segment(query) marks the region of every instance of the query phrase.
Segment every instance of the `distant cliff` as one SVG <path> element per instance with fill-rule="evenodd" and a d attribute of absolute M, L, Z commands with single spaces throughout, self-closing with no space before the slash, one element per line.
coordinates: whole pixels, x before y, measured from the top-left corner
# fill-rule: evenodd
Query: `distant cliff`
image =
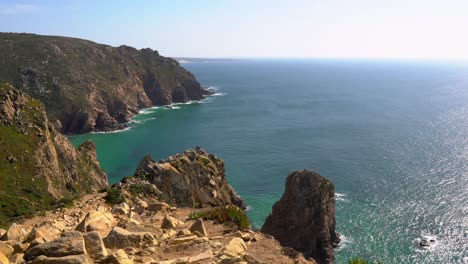
<path fill-rule="evenodd" d="M 64 133 L 80 133 L 111 130 L 119 128 L 142 108 L 201 99 L 208 91 L 204 90 L 192 74 L 180 66 L 177 61 L 159 55 L 157 51 L 149 49 L 138 50 L 129 46 L 112 47 L 81 39 L 30 34 L 0 33 L 0 82 L 9 82 L 29 95 L 43 102 L 49 117 L 57 129 Z"/>
<path fill-rule="evenodd" d="M 98 164 L 94 144 L 90 142 L 86 142 L 77 149 L 49 123 L 43 106 L 38 100 L 33 99 L 9 85 L 1 84 L 0 91 L 0 225 L 3 225 L 17 217 L 32 214 L 37 210 L 49 209 L 61 199 L 65 197 L 69 198 L 86 193 L 94 192 L 107 186 L 107 176 Z"/>

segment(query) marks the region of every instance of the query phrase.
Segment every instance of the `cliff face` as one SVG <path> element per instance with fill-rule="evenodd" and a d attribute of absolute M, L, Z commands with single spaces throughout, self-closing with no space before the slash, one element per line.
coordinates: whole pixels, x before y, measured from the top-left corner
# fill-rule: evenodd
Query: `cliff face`
<path fill-rule="evenodd" d="M 313 257 L 319 264 L 333 262 L 333 249 L 340 241 L 339 237 L 335 230 L 335 209 L 334 186 L 332 182 L 317 173 L 305 170 L 294 172 L 287 177 L 285 191 L 282 197 L 273 207 L 272 212 L 267 218 L 261 230 L 261 231 L 274 237 L 285 247 L 290 247 L 298 251 L 303 253 L 305 257 Z"/>
<path fill-rule="evenodd" d="M 52 204 L 61 198 L 74 196 L 80 194 L 92 192 L 107 186 L 107 176 L 100 167 L 96 157 L 95 146 L 90 142 L 86 142 L 77 149 L 49 123 L 43 105 L 37 100 L 33 99 L 9 85 L 0 85 L 0 219 L 0 226 L 18 216 L 30 214 L 37 210 L 50 208 Z"/>
<path fill-rule="evenodd" d="M 11 83 L 24 92 L 44 103 L 49 117 L 57 129 L 64 133 L 82 133 L 98 130 L 111 130 L 119 128 L 142 108 L 201 99 L 208 91 L 204 90 L 192 74 L 180 66 L 177 61 L 160 56 L 157 51 L 149 49 L 138 50 L 129 46 L 112 47 L 80 39 L 29 34 L 0 33 L 0 82 Z"/>
<path fill-rule="evenodd" d="M 187 150 L 160 162 L 155 162 L 150 156 L 146 156 L 140 163 L 135 173 L 134 177 L 146 179 L 157 187 L 160 193 L 161 200 L 175 206 L 190 207 L 199 207 L 229 205 L 235 205 L 245 209 L 246 206 L 242 200 L 227 182 L 225 175 L 224 162 L 213 154 L 208 154 L 201 148 Z"/>

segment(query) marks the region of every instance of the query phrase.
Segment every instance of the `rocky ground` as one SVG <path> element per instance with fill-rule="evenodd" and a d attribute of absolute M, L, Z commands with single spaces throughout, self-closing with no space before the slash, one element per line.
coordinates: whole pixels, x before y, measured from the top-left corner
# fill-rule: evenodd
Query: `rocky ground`
<path fill-rule="evenodd" d="M 1 237 L 0 246 L 0 263 L 113 263 L 226 263 L 316 263 L 304 259 L 302 255 L 288 248 L 284 248 L 272 237 L 250 229 L 243 229 L 228 223 L 219 223 L 214 221 L 190 220 L 189 215 L 208 209 L 177 208 L 158 201 L 138 199 L 137 203 L 121 203 L 111 207 L 104 199 L 105 193 L 91 195 L 87 195 L 76 201 L 73 207 L 51 211 L 18 224 L 12 224 L 8 230 L 0 230 Z"/>

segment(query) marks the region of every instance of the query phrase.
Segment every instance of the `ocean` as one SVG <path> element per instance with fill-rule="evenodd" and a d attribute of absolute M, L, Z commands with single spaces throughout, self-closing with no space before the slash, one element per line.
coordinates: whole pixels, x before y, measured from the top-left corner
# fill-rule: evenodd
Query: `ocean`
<path fill-rule="evenodd" d="M 112 133 L 95 133 L 70 137 L 76 146 L 89 138 L 96 143 L 99 161 L 108 174 L 111 183 L 117 182 L 124 176 L 132 175 L 136 167 L 145 154 L 151 154 L 156 161 L 197 145 L 225 160 L 228 181 L 249 205 L 248 213 L 254 228 L 260 228 L 274 203 L 282 196 L 286 176 L 293 171 L 305 168 L 316 171 L 335 182 L 337 194 L 336 215 L 337 229 L 343 240 L 336 252 L 336 263 L 347 263 L 348 258 L 357 256 L 386 263 L 468 263 L 468 63 L 457 62 L 295 59 L 248 59 L 242 60 L 184 63 L 184 67 L 193 72 L 203 86 L 216 88 L 217 94 L 199 103 L 179 104 L 172 109 L 158 108 L 145 109 L 132 120 L 130 129 Z M 421 248 L 417 243 L 423 236 L 437 241 L 428 248 Z"/>

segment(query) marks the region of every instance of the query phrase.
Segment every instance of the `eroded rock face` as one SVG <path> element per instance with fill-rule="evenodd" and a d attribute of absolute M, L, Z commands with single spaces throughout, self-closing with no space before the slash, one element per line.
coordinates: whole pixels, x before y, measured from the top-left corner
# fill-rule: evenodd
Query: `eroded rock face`
<path fill-rule="evenodd" d="M 146 179 L 157 187 L 160 192 L 161 199 L 171 205 L 181 207 L 205 207 L 225 205 L 235 205 L 242 208 L 246 207 L 243 201 L 240 197 L 227 182 L 225 174 L 224 162 L 213 154 L 209 154 L 200 148 L 186 150 L 182 153 L 177 154 L 159 162 L 155 162 L 150 156 L 146 156 L 140 163 L 134 175 L 136 177 L 142 178 Z"/>
<path fill-rule="evenodd" d="M 333 249 L 340 241 L 339 237 L 335 230 L 335 209 L 334 186 L 332 182 L 317 173 L 305 170 L 294 172 L 287 177 L 285 191 L 282 197 L 273 207 L 272 212 L 267 218 L 261 230 L 262 232 L 274 236 L 283 246 L 292 248 L 303 253 L 307 257 L 313 257 L 319 263 L 331 263 L 333 260 Z"/>
<path fill-rule="evenodd" d="M 48 115 L 59 130 L 64 133 L 84 133 L 96 130 L 111 130 L 119 128 L 142 108 L 201 99 L 209 91 L 204 91 L 192 73 L 181 67 L 177 61 L 159 55 L 157 51 L 146 49 L 138 50 L 129 46 L 112 47 L 81 39 L 30 34 L 0 33 L 0 82 L 8 82 L 29 95 L 45 103 Z"/>
<path fill-rule="evenodd" d="M 37 209 L 48 209 L 55 202 L 64 197 L 70 197 L 87 193 L 91 193 L 107 186 L 107 177 L 97 161 L 95 146 L 92 142 L 86 142 L 76 149 L 68 139 L 58 132 L 48 120 L 44 107 L 38 100 L 34 99 L 6 84 L 0 84 L 0 169 L 2 167 L 0 191 L 4 194 L 2 197 L 3 205 L 0 209 L 0 226 L 8 223 L 10 218 L 27 213 L 32 213 Z"/>

